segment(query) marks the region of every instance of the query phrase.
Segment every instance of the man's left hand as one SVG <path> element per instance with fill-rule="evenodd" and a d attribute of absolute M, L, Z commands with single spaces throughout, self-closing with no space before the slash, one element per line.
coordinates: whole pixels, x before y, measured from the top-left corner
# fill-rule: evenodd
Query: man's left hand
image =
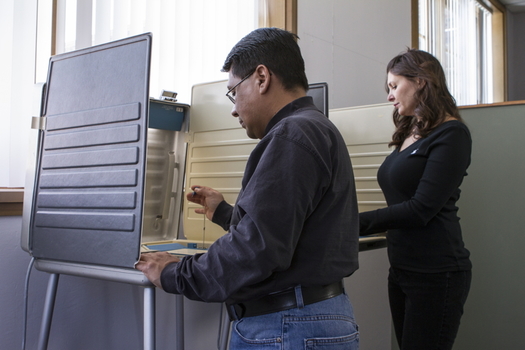
<path fill-rule="evenodd" d="M 168 264 L 175 262 L 179 262 L 180 259 L 166 252 L 153 252 L 151 253 L 145 253 L 141 254 L 140 260 L 135 266 L 136 269 L 141 271 L 156 287 L 162 289 L 162 287 L 160 279 L 162 271 Z"/>

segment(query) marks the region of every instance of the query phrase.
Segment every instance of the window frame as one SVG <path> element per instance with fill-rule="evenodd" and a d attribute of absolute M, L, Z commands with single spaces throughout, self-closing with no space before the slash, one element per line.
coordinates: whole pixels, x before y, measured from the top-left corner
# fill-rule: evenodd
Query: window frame
<path fill-rule="evenodd" d="M 481 5 L 492 11 L 492 21 L 491 25 L 492 29 L 492 69 L 493 75 L 492 80 L 492 84 L 493 103 L 500 103 L 508 100 L 507 93 L 507 68 L 506 64 L 507 56 L 506 33 L 506 8 L 497 0 L 480 0 Z M 419 50 L 419 0 L 411 0 L 411 20 L 412 24 L 411 37 L 411 46 Z"/>

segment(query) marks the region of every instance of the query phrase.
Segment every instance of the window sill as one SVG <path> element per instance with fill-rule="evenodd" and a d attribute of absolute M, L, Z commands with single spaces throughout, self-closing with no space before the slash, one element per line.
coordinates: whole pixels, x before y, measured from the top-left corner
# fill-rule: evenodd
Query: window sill
<path fill-rule="evenodd" d="M 21 216 L 23 211 L 23 206 L 24 188 L 0 188 L 0 216 Z"/>
<path fill-rule="evenodd" d="M 519 100 L 515 101 L 512 101 L 500 102 L 489 104 L 468 105 L 466 105 L 458 106 L 459 109 L 475 108 L 486 107 L 505 106 L 516 105 L 520 105 L 525 104 L 525 100 Z"/>

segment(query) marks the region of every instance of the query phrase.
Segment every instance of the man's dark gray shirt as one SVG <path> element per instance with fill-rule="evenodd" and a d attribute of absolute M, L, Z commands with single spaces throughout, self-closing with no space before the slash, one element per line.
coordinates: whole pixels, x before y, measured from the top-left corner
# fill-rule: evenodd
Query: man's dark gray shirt
<path fill-rule="evenodd" d="M 182 294 L 191 299 L 209 302 L 243 302 L 299 285 L 306 286 L 330 284 L 352 274 L 358 267 L 358 213 L 353 172 L 347 148 L 339 130 L 314 106 L 311 97 L 303 97 L 292 102 L 279 111 L 272 119 L 266 129 L 266 134 L 252 152 L 247 163 L 242 182 L 242 187 L 234 207 L 222 201 L 214 214 L 213 221 L 229 231 L 211 246 L 207 253 L 183 258 L 180 262 L 168 265 L 162 272 L 161 283 L 166 292 Z"/>

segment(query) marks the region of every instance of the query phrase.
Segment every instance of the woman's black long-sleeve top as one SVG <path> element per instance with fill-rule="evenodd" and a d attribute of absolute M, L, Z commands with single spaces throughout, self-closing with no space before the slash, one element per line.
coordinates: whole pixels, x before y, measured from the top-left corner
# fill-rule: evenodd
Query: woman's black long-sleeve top
<path fill-rule="evenodd" d="M 441 272 L 467 270 L 471 268 L 470 255 L 463 242 L 456 203 L 460 195 L 460 186 L 470 163 L 472 142 L 469 130 L 462 122 L 454 120 L 441 124 L 426 137 L 420 139 L 402 151 L 394 150 L 385 160 L 378 171 L 378 181 L 385 196 L 388 207 L 372 211 L 360 213 L 360 234 L 369 234 L 387 231 L 388 256 L 392 267 L 418 272 Z"/>

